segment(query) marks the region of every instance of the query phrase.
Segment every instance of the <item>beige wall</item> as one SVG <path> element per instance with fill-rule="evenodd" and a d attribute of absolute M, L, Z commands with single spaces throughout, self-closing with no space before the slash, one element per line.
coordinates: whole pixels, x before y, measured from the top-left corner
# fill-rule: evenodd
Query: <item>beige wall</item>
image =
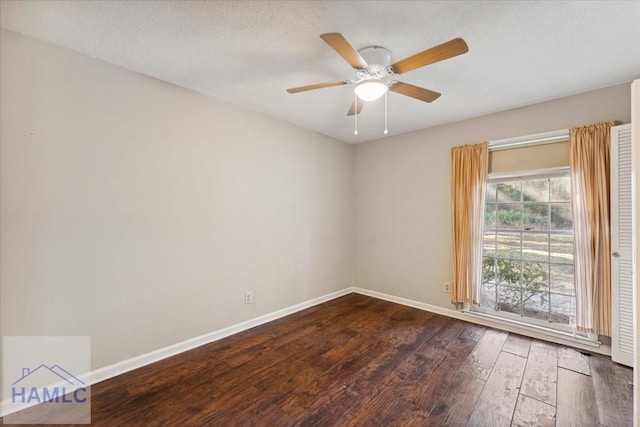
<path fill-rule="evenodd" d="M 0 34 L 1 248 L 0 302 L 2 335 L 91 335 L 92 342 L 94 369 L 351 286 L 353 259 L 353 147 L 234 106 L 5 30 Z M 244 305 L 244 290 L 253 289 L 255 303 Z"/>
<path fill-rule="evenodd" d="M 574 126 L 615 119 L 628 123 L 630 119 L 630 91 L 628 83 L 609 88 L 476 118 L 363 144 L 356 146 L 356 286 L 443 307 L 450 308 L 449 295 L 444 292 L 443 282 L 451 280 L 452 253 L 450 198 L 450 149 L 454 146 L 558 130 Z"/>

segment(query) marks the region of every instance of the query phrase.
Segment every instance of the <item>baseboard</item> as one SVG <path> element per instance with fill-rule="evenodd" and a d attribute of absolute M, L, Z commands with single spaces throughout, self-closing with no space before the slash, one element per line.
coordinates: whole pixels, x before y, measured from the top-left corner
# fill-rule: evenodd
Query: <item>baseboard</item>
<path fill-rule="evenodd" d="M 362 288 L 354 287 L 353 292 L 423 310 L 477 324 L 542 340 L 585 350 L 591 352 L 611 356 L 611 350 L 610 346 L 589 342 L 579 337 L 575 337 L 570 334 L 543 328 L 539 328 L 508 320 L 489 316 L 450 309 L 383 293 Z"/>
<path fill-rule="evenodd" d="M 375 298 L 392 302 L 430 312 L 462 320 L 464 320 L 463 312 L 445 308 L 417 301 L 391 295 L 380 292 L 357 287 L 352 288 L 353 292 Z"/>
<path fill-rule="evenodd" d="M 88 386 L 92 385 L 150 364 L 218 340 L 243 331 L 269 322 L 328 301 L 354 292 L 352 288 L 346 288 L 341 290 L 288 307 L 239 323 L 159 349 L 112 364 L 78 376 Z M 6 410 L 9 402 L 6 398 L 2 403 L 0 410 L 0 418 L 15 412 Z"/>

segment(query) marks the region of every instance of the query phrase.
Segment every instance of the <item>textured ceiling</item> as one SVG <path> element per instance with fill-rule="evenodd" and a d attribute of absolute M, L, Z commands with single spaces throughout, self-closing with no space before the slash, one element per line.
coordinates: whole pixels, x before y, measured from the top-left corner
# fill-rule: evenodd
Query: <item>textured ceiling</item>
<path fill-rule="evenodd" d="M 353 135 L 353 118 L 345 115 L 353 99 L 353 86 L 334 87 L 296 94 L 285 93 L 286 88 L 321 82 L 355 78 L 352 68 L 318 37 L 325 32 L 341 32 L 356 49 L 376 44 L 390 49 L 395 61 L 456 37 L 463 37 L 469 46 L 469 53 L 400 76 L 396 79 L 428 88 L 444 94 L 430 105 L 398 94 L 389 93 L 389 135 L 393 135 L 621 83 L 640 77 L 640 2 L 559 2 L 293 1 L 22 1 L 2 0 L 0 26 L 133 70 L 243 106 L 352 144 L 382 137 L 384 101 L 369 103 L 359 117 L 359 135 Z"/>

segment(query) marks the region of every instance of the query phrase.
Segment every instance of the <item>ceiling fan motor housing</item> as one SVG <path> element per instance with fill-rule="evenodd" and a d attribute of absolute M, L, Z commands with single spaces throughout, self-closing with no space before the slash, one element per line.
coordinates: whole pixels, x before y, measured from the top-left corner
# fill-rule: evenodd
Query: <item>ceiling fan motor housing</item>
<path fill-rule="evenodd" d="M 390 75 L 391 53 L 387 48 L 379 46 L 371 46 L 358 50 L 358 52 L 369 65 L 365 68 L 361 70 L 357 70 L 356 74 L 358 81 L 375 79 L 378 80 Z"/>
<path fill-rule="evenodd" d="M 385 67 L 391 65 L 391 52 L 387 49 L 383 47 L 379 46 L 368 46 L 357 51 L 368 64 L 374 64 L 381 65 Z"/>

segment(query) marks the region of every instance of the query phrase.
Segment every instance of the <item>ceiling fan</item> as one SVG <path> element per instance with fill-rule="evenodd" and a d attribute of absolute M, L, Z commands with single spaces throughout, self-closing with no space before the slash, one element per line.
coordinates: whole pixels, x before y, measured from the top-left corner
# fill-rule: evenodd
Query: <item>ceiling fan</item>
<path fill-rule="evenodd" d="M 389 90 L 421 101 L 430 103 L 437 99 L 441 94 L 424 88 L 393 80 L 393 76 L 404 73 L 447 59 L 463 54 L 468 51 L 468 46 L 462 38 L 456 38 L 391 64 L 391 54 L 389 50 L 379 46 L 370 46 L 356 51 L 340 33 L 328 33 L 319 36 L 356 70 L 356 78 L 352 80 L 345 80 L 321 83 L 287 89 L 287 93 L 297 93 L 322 88 L 352 84 L 356 85 L 354 92 L 362 101 L 371 101 L 379 98 Z M 348 116 L 360 114 L 364 103 L 354 100 L 347 114 Z"/>

